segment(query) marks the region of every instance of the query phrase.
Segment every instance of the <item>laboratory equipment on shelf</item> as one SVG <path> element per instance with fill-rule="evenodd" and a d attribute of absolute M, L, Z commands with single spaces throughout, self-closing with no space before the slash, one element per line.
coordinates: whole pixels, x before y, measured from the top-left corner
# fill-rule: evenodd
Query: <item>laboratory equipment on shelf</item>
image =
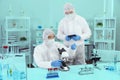
<path fill-rule="evenodd" d="M 45 29 L 41 26 L 38 26 L 36 30 L 35 31 L 35 38 L 36 42 L 35 43 L 36 45 L 41 44 L 43 40 L 42 41 L 42 36 L 41 36 L 44 30 Z"/>
<path fill-rule="evenodd" d="M 96 49 L 103 50 L 115 50 L 116 36 L 116 18 L 114 17 L 96 17 L 94 20 L 94 44 L 96 45 Z"/>
<path fill-rule="evenodd" d="M 7 52 L 2 52 L 5 53 L 25 53 L 27 57 L 28 57 L 26 62 L 28 62 L 25 64 L 29 64 L 29 67 L 32 62 L 31 57 L 31 38 L 30 23 L 30 17 L 24 16 L 7 16 L 5 19 L 5 25 L 4 29 L 3 29 L 5 33 L 4 33 L 3 37 L 5 40 L 3 42 L 3 46 L 6 45 L 8 46 L 8 48 Z"/>
<path fill-rule="evenodd" d="M 3 48 L 2 53 L 8 53 L 9 46 L 7 45 L 3 45 L 2 50 Z"/>

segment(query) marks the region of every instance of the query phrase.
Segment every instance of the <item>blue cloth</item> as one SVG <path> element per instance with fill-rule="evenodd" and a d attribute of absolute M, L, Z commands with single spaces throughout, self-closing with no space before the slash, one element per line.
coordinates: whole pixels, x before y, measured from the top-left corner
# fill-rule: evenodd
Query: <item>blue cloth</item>
<path fill-rule="evenodd" d="M 67 36 L 65 37 L 66 41 L 70 41 L 71 39 L 71 37 L 69 36 Z"/>
<path fill-rule="evenodd" d="M 82 38 L 78 35 L 75 35 L 71 38 L 75 41 L 77 41 L 81 39 Z"/>
<path fill-rule="evenodd" d="M 62 66 L 62 60 L 56 60 L 51 62 L 51 66 L 55 67 L 59 67 Z"/>
<path fill-rule="evenodd" d="M 71 49 L 74 50 L 76 49 L 77 45 L 75 43 L 71 45 Z"/>

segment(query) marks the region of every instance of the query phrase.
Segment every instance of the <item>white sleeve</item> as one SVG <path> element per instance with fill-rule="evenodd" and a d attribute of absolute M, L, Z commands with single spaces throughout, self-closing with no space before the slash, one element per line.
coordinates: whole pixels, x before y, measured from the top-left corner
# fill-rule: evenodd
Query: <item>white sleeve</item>
<path fill-rule="evenodd" d="M 63 31 L 64 24 L 63 21 L 61 21 L 58 26 L 57 38 L 64 41 L 65 39 L 65 35 Z"/>
<path fill-rule="evenodd" d="M 92 34 L 88 24 L 87 23 L 85 19 L 83 19 L 83 25 L 81 38 L 84 40 L 87 39 L 89 39 Z"/>
<path fill-rule="evenodd" d="M 44 56 L 43 58 L 42 54 L 45 54 L 43 50 L 46 50 L 41 47 L 43 46 L 38 46 L 36 47 L 35 47 L 33 56 L 35 64 L 39 67 L 42 68 L 51 68 L 51 61 L 44 61 Z M 47 56 L 47 55 L 46 54 L 46 56 Z"/>

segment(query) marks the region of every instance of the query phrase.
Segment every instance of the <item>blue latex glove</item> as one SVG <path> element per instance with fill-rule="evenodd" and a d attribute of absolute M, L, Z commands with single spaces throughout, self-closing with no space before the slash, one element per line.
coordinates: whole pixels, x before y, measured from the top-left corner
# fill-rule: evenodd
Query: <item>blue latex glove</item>
<path fill-rule="evenodd" d="M 81 40 L 80 39 L 82 38 L 78 35 L 76 35 L 71 38 L 75 41 Z"/>
<path fill-rule="evenodd" d="M 62 60 L 56 60 L 51 62 L 51 66 L 55 67 L 59 67 L 62 66 Z"/>
<path fill-rule="evenodd" d="M 74 50 L 76 49 L 77 45 L 75 43 L 71 45 L 71 49 Z"/>
<path fill-rule="evenodd" d="M 72 40 L 71 39 L 71 37 L 67 36 L 64 38 L 68 41 Z"/>

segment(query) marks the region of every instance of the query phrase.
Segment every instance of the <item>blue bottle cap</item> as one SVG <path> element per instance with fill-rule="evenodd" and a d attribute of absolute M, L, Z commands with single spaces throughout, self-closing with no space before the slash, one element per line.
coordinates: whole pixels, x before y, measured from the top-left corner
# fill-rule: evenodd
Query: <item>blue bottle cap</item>
<path fill-rule="evenodd" d="M 42 27 L 43 26 L 38 26 L 38 29 L 41 29 Z"/>

